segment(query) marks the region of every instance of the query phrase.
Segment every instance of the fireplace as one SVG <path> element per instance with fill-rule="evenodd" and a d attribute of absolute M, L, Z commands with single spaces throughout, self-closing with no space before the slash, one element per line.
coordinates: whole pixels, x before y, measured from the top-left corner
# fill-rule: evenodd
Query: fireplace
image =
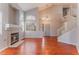
<path fill-rule="evenodd" d="M 12 45 L 19 41 L 19 33 L 12 33 L 11 36 L 11 45 Z"/>

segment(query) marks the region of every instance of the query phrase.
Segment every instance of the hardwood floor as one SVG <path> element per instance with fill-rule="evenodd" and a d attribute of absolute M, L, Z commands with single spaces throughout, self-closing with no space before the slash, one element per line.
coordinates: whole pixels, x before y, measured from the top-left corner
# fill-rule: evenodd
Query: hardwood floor
<path fill-rule="evenodd" d="M 20 47 L 14 48 L 9 48 L 1 52 L 0 53 L 2 55 L 74 55 L 78 54 L 78 53 L 75 46 L 69 44 L 58 42 L 57 43 L 57 38 L 55 37 L 46 37 L 42 38 L 36 38 L 38 39 L 28 38 L 24 39 L 24 43 L 19 46 Z"/>

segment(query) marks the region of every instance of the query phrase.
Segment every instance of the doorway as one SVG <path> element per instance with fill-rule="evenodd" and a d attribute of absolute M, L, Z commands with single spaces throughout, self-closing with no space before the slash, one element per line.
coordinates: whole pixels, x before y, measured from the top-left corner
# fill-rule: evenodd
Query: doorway
<path fill-rule="evenodd" d="M 50 24 L 42 24 L 42 29 L 44 33 L 43 35 L 46 36 L 50 36 Z"/>

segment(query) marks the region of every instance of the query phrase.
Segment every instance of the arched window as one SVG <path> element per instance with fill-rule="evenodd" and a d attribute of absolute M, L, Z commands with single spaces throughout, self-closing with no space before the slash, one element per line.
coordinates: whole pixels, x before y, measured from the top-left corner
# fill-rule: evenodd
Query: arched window
<path fill-rule="evenodd" d="M 35 22 L 36 20 L 35 16 L 31 15 L 27 15 L 29 16 L 26 16 L 26 23 L 25 21 L 26 27 L 26 31 L 36 31 L 36 26 Z"/>
<path fill-rule="evenodd" d="M 20 27 L 22 30 L 23 32 L 24 30 L 24 12 L 22 11 L 20 11 Z"/>

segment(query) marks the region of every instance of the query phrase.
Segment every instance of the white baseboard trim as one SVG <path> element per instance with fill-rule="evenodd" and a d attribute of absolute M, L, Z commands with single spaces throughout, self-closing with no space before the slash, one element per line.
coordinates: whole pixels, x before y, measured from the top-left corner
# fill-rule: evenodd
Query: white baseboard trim
<path fill-rule="evenodd" d="M 9 47 L 5 47 L 1 49 L 0 48 L 0 52 L 1 52 Z"/>

